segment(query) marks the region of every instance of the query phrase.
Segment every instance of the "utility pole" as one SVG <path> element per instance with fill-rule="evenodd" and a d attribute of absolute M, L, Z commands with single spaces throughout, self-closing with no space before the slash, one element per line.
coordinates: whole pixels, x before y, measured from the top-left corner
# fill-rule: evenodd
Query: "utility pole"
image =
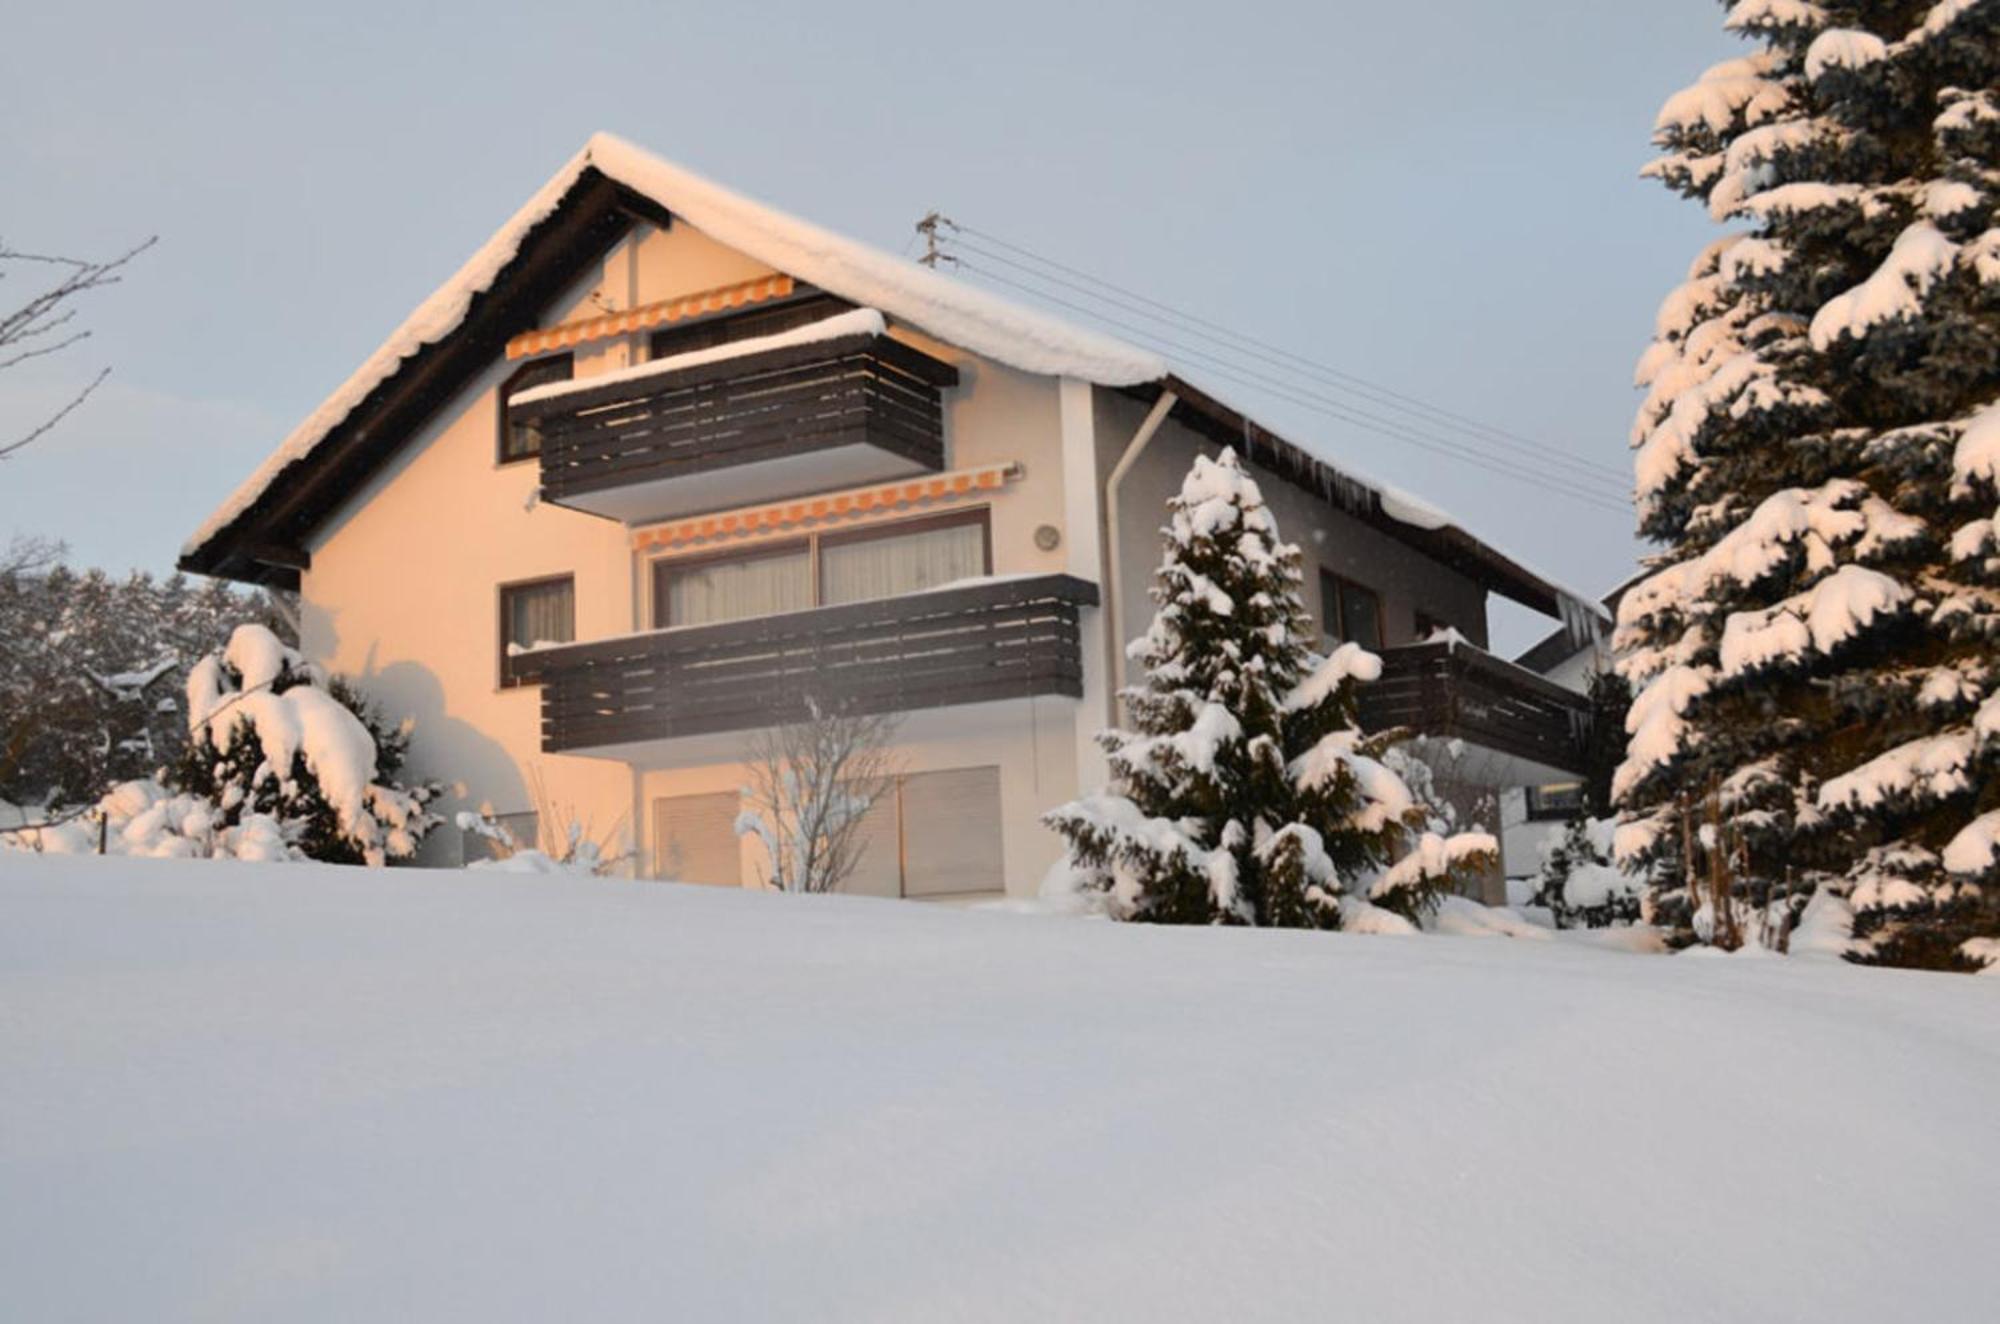
<path fill-rule="evenodd" d="M 936 210 L 932 210 L 916 223 L 915 230 L 924 237 L 926 247 L 923 255 L 918 258 L 920 264 L 935 269 L 940 261 L 956 263 L 956 259 L 940 249 L 938 230 L 941 225 L 950 230 L 957 229 L 956 223 Z"/>

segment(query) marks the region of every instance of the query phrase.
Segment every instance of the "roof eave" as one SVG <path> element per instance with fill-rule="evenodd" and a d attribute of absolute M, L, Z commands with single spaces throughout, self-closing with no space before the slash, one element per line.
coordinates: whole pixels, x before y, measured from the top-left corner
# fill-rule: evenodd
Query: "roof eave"
<path fill-rule="evenodd" d="M 1174 390 L 1188 412 L 1186 421 L 1209 424 L 1204 430 L 1220 442 L 1238 446 L 1249 458 L 1319 496 L 1333 500 L 1347 512 L 1426 555 L 1466 572 L 1488 589 L 1550 617 L 1565 619 L 1563 602 L 1572 595 L 1459 526 L 1451 523 L 1431 530 L 1397 518 L 1384 509 L 1380 487 L 1352 475 L 1270 430 L 1179 376 L 1172 375 L 1137 391 L 1156 397 L 1161 390 Z"/>
<path fill-rule="evenodd" d="M 252 503 L 177 561 L 183 571 L 280 588 L 296 588 L 309 560 L 306 542 L 317 522 L 340 503 L 449 399 L 503 354 L 506 338 L 542 312 L 580 272 L 611 249 L 636 221 L 668 226 L 673 218 L 655 202 L 587 166 L 550 214 L 527 231 L 517 253 L 473 299 L 462 321 L 447 335 L 411 353 L 308 452 L 279 470 Z"/>

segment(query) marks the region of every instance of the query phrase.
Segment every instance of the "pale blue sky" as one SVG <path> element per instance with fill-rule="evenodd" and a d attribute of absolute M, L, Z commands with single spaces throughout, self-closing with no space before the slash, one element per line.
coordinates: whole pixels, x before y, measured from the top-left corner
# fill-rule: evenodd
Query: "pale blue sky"
<path fill-rule="evenodd" d="M 0 376 L 0 430 L 107 362 L 113 382 L 54 436 L 0 467 L 0 532 L 61 536 L 84 562 L 163 569 L 207 512 L 596 128 L 607 128 L 738 188 L 893 251 L 929 207 L 1220 323 L 1590 460 L 1622 468 L 1634 397 L 1629 378 L 1659 300 L 1710 235 L 1698 210 L 1636 178 L 1659 101 L 1734 49 L 1706 0 L 1255 4 L 766 4 L 426 5 L 347 2 L 337 6 L 41 5 L 11 15 L 0 59 L 0 235 L 18 247 L 104 254 L 157 231 L 160 247 L 87 313 L 97 336 L 52 369 Z M 1274 424 L 1432 501 L 1535 566 L 1586 591 L 1607 588 L 1631 568 L 1630 514 L 1600 512 L 1237 387 L 1231 395 Z M 1512 621 L 1501 642 L 1527 642 L 1534 624 Z"/>

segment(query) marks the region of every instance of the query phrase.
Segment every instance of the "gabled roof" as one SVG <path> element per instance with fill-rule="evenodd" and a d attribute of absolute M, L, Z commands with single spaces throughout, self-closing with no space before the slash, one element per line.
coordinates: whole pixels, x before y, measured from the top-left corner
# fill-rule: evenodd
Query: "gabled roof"
<path fill-rule="evenodd" d="M 1184 379 L 1156 354 L 1029 309 L 736 194 L 619 139 L 601 132 L 545 184 L 220 506 L 182 549 L 181 566 L 195 572 L 281 585 L 296 584 L 309 533 L 455 394 L 502 355 L 507 339 L 532 324 L 568 284 L 615 245 L 636 219 L 668 226 L 678 219 L 761 263 L 857 304 L 877 309 L 944 342 L 1028 373 L 1076 377 L 1106 387 L 1156 393 L 1171 385 L 1197 423 L 1227 419 L 1230 436 L 1257 437 L 1287 476 L 1322 491 L 1365 494 L 1345 504 L 1422 550 L 1471 569 L 1486 586 L 1553 615 L 1572 596 L 1514 562 L 1422 503 L 1338 469 L 1326 457 L 1278 438 Z"/>

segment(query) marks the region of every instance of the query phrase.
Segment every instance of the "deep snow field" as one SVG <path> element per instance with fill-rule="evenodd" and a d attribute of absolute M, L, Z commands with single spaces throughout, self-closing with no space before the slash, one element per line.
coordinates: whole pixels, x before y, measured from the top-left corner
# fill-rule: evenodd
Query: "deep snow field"
<path fill-rule="evenodd" d="M 11 1320 L 1598 1320 L 1602 1321 L 2000 1319 L 2000 980 L 1854 969 L 1810 960 L 1646 956 L 1561 941 L 1154 929 L 1056 917 L 548 877 L 0 855 L 0 1318 Z"/>

